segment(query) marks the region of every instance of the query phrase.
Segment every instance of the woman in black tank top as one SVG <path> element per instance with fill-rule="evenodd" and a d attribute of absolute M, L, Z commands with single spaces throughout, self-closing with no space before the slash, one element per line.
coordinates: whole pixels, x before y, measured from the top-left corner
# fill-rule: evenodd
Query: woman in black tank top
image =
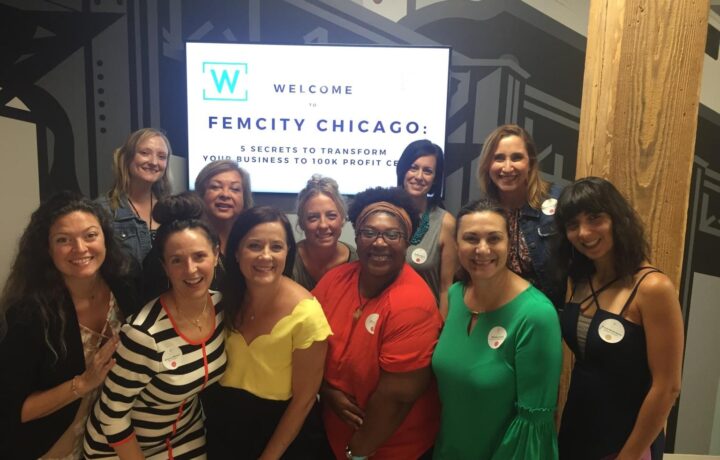
<path fill-rule="evenodd" d="M 681 311 L 676 292 L 669 278 L 648 263 L 649 250 L 641 221 L 631 206 L 610 182 L 590 176 L 566 187 L 560 196 L 556 213 L 556 221 L 561 238 L 558 257 L 559 265 L 568 272 L 572 285 L 565 306 L 560 313 L 563 337 L 576 359 L 559 435 L 560 458 L 590 460 L 610 459 L 655 460 L 663 457 L 665 421 L 679 393 L 684 338 Z"/>

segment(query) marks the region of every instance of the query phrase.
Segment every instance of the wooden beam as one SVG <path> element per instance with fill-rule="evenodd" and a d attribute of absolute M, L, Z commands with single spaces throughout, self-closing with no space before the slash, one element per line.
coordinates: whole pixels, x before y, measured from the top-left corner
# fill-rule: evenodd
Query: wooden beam
<path fill-rule="evenodd" d="M 688 206 L 698 113 L 700 86 L 710 0 L 591 0 L 580 123 L 576 177 L 598 176 L 610 179 L 631 202 L 645 223 L 652 250 L 652 262 L 659 267 L 679 286 L 681 274 Z"/>

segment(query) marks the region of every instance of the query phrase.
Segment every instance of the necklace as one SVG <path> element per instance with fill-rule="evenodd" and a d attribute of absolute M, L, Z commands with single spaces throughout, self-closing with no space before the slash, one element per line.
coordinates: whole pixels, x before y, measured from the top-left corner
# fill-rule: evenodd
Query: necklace
<path fill-rule="evenodd" d="M 152 226 L 153 218 L 152 220 L 153 200 L 153 195 L 151 191 L 150 202 L 150 207 L 148 225 L 149 230 L 152 230 Z M 141 219 L 142 221 L 142 218 L 138 210 L 134 204 L 129 196 L 127 198 L 129 203 L 137 217 Z"/>
<path fill-rule="evenodd" d="M 420 243 L 427 232 L 429 228 L 429 211 L 427 208 L 422 215 L 418 227 L 414 233 L 410 241 L 410 245 L 416 245 Z"/>
<path fill-rule="evenodd" d="M 361 304 L 357 307 L 353 313 L 353 321 L 357 321 L 360 317 L 365 307 L 373 298 L 374 297 L 370 297 L 363 300 L 363 296 L 358 292 L 359 299 Z"/>
<path fill-rule="evenodd" d="M 202 326 L 200 323 L 201 318 L 203 317 L 207 308 L 208 302 L 208 298 L 206 295 L 204 307 L 201 312 L 193 319 L 190 318 L 183 314 L 176 302 L 175 308 L 179 315 L 198 329 L 198 331 L 202 331 Z"/>

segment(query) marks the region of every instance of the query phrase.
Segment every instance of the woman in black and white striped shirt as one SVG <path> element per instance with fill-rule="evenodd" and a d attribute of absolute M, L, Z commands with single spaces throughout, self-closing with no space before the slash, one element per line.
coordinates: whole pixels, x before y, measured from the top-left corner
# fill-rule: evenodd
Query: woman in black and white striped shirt
<path fill-rule="evenodd" d="M 215 308 L 221 294 L 208 291 L 218 259 L 218 238 L 206 223 L 201 220 L 203 205 L 195 195 L 183 194 L 160 201 L 156 206 L 152 217 L 161 224 L 155 243 L 159 247 L 171 289 L 146 305 L 122 329 L 121 342 L 115 357 L 117 361 L 108 376 L 100 398 L 88 422 L 84 448 L 86 458 L 155 459 L 190 459 L 205 458 L 205 431 L 201 404 L 197 396 L 200 391 L 221 377 L 226 364 L 223 340 L 222 313 Z"/>

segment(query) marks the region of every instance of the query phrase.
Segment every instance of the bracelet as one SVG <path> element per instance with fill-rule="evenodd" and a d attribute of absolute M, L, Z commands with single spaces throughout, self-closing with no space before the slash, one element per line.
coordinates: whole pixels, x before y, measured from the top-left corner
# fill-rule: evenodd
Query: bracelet
<path fill-rule="evenodd" d="M 83 396 L 77 391 L 76 379 L 78 378 L 78 375 L 76 375 L 72 378 L 71 383 L 71 390 L 76 397 L 82 399 Z"/>
<path fill-rule="evenodd" d="M 347 460 L 366 460 L 370 457 L 366 456 L 362 456 L 354 455 L 353 454 L 348 444 L 345 448 L 345 456 Z"/>

